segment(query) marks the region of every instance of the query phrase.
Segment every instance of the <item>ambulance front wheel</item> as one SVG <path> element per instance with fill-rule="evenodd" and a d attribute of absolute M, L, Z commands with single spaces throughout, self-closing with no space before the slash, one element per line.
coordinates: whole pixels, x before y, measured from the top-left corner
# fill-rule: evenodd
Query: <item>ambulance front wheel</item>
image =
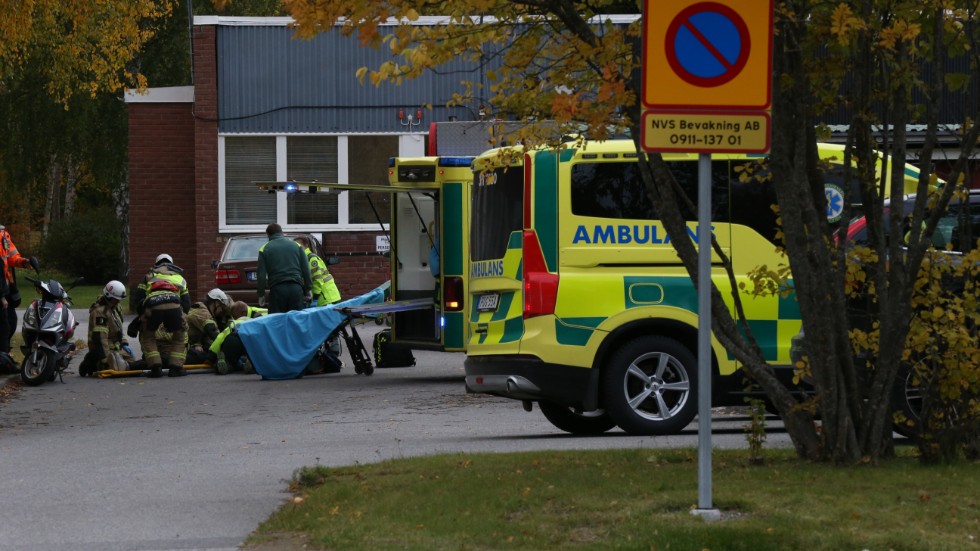
<path fill-rule="evenodd" d="M 692 421 L 697 412 L 697 362 L 693 353 L 686 347 L 674 339 L 660 336 L 644 336 L 628 342 L 612 355 L 603 376 L 603 395 L 605 408 L 612 420 L 627 433 L 638 435 L 661 435 L 678 433 Z"/>
<path fill-rule="evenodd" d="M 541 401 L 539 406 L 546 419 L 559 429 L 572 434 L 583 435 L 595 435 L 604 433 L 617 425 L 603 410 L 591 411 L 579 411 L 569 407 L 556 404 L 551 402 Z"/>

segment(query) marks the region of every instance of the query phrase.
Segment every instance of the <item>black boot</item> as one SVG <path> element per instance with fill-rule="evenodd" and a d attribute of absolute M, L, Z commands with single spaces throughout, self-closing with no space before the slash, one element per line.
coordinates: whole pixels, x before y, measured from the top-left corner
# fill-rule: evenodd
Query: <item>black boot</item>
<path fill-rule="evenodd" d="M 188 373 L 181 367 L 170 365 L 168 367 L 168 377 L 179 377 L 184 376 Z"/>
<path fill-rule="evenodd" d="M 149 367 L 149 372 L 148 377 L 153 378 L 157 378 L 162 377 L 162 364 L 157 364 Z"/>

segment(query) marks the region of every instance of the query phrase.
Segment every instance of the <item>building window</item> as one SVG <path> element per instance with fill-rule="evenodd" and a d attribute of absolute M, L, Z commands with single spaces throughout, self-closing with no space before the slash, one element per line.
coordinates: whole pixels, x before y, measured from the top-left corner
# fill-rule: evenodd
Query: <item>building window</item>
<path fill-rule="evenodd" d="M 225 176 L 224 180 L 225 206 L 225 221 L 227 225 L 238 225 L 267 224 L 276 218 L 276 195 L 258 193 L 254 181 L 276 181 L 276 137 L 243 137 L 225 139 L 224 148 Z"/>
<path fill-rule="evenodd" d="M 274 220 L 288 229 L 311 231 L 340 229 L 377 230 L 379 220 L 386 225 L 390 219 L 390 195 L 382 192 L 305 193 L 289 195 L 281 193 L 259 193 L 255 183 L 289 180 L 305 182 L 388 185 L 387 169 L 389 157 L 399 156 L 399 136 L 393 135 L 323 136 L 281 136 L 222 136 L 219 141 L 219 157 L 223 215 L 221 229 L 235 231 L 257 231 Z"/>
<path fill-rule="evenodd" d="M 286 137 L 286 169 L 287 179 L 300 182 L 338 183 L 337 136 L 297 137 Z M 338 224 L 338 195 L 331 193 L 312 193 L 287 196 L 287 225 L 303 224 L 332 225 Z"/>
<path fill-rule="evenodd" d="M 380 185 L 388 185 L 388 159 L 399 155 L 399 142 L 397 136 L 377 135 L 379 136 L 349 136 L 348 154 L 350 159 L 348 174 L 348 183 L 353 184 Z M 375 192 L 370 193 L 349 193 L 348 201 L 349 211 L 349 224 L 378 224 L 378 218 L 386 224 L 390 219 L 390 194 Z"/>

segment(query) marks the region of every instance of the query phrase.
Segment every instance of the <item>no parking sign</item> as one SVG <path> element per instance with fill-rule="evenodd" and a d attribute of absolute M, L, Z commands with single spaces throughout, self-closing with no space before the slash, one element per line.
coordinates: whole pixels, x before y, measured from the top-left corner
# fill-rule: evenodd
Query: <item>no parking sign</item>
<path fill-rule="evenodd" d="M 724 3 L 699 0 L 646 0 L 644 13 L 643 84 L 642 96 L 644 109 L 643 144 L 645 149 L 653 151 L 720 152 L 767 152 L 769 147 L 769 109 L 771 102 L 773 13 L 773 0 L 728 0 Z"/>

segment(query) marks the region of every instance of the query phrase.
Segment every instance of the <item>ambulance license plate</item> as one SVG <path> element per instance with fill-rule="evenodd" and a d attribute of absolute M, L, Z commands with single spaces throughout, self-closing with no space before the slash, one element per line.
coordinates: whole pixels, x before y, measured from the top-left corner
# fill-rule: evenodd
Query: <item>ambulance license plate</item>
<path fill-rule="evenodd" d="M 499 303 L 499 293 L 483 294 L 479 297 L 478 306 L 478 311 L 485 312 L 492 311 L 496 311 Z"/>
<path fill-rule="evenodd" d="M 257 280 L 257 272 L 251 271 L 247 271 L 246 273 L 246 277 L 247 281 L 252 282 L 256 282 Z"/>

